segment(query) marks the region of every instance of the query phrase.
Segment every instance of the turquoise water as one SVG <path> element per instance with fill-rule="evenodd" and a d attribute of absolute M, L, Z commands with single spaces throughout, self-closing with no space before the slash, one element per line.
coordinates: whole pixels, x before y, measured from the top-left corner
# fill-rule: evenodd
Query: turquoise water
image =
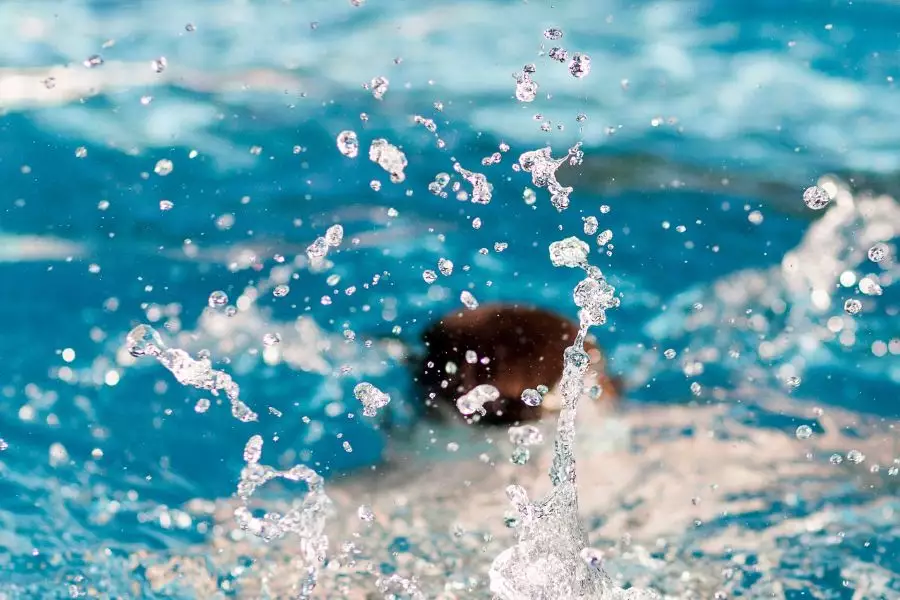
<path fill-rule="evenodd" d="M 777 538 L 792 550 L 752 559 L 735 594 L 759 598 L 758 578 L 791 581 L 779 594 L 792 598 L 900 597 L 896 512 L 873 520 L 852 509 L 871 501 L 895 506 L 900 376 L 895 258 L 876 265 L 864 257 L 874 240 L 887 243 L 896 257 L 897 203 L 839 218 L 805 208 L 802 191 L 828 172 L 880 193 L 896 194 L 897 49 L 898 7 L 888 2 L 559 2 L 365 2 L 159 2 L 8 2 L 0 6 L 0 23 L 13 24 L 0 42 L 1 300 L 6 318 L 0 343 L 0 491 L 0 596 L 68 597 L 71 588 L 126 598 L 148 580 L 138 552 L 172 553 L 213 536 L 198 518 L 185 527 L 161 527 L 155 509 L 233 495 L 248 436 L 278 437 L 283 462 L 305 462 L 331 481 L 381 462 L 390 440 L 369 421 L 346 416 L 358 410 L 351 389 L 364 379 L 392 394 L 391 417 L 397 427 L 416 426 L 408 372 L 380 343 L 392 337 L 411 346 L 431 318 L 459 305 L 459 292 L 469 288 L 480 301 L 530 301 L 576 316 L 570 293 L 579 275 L 550 265 L 547 244 L 582 231 L 582 218 L 591 214 L 614 235 L 609 256 L 593 244 L 592 258 L 622 294 L 622 303 L 598 335 L 627 383 L 630 407 L 735 405 L 734 421 L 791 438 L 817 407 L 849 414 L 843 432 L 883 449 L 885 460 L 873 474 L 871 458 L 836 491 L 784 502 L 785 489 L 760 491 L 758 509 L 721 516 L 720 526 L 757 531 L 793 517 L 835 510 L 843 543 Z M 233 375 L 260 422 L 239 423 L 224 404 L 199 414 L 194 407 L 206 393 L 181 386 L 152 360 L 134 365 L 121 350 L 125 334 L 139 322 L 151 322 L 178 347 L 210 350 L 215 365 Z M 335 222 L 344 226 L 345 240 L 327 274 L 299 268 L 284 298 L 263 287 L 258 303 L 226 326 L 201 319 L 211 291 L 224 290 L 232 301 L 274 275 Z M 570 209 L 560 214 L 540 188 L 533 206 L 522 199 L 531 178 L 510 169 L 522 152 L 550 144 L 558 157 L 580 140 L 585 163 L 560 169 L 560 181 L 574 187 Z M 455 163 L 486 175 L 494 187 L 488 206 L 434 196 L 427 186 Z M 368 159 L 368 143 L 380 136 L 403 148 L 409 163 L 402 184 Z M 542 54 L 555 44 L 592 56 L 592 72 L 580 80 Z M 516 102 L 513 73 L 534 62 L 540 91 L 534 103 Z M 862 589 L 839 568 L 850 560 L 878 571 L 880 597 Z M 443 256 L 455 261 L 454 275 L 428 287 L 421 275 Z M 342 130 L 355 130 L 361 142 L 357 159 L 341 156 L 334 141 Z M 884 294 L 865 297 L 854 283 L 870 272 L 879 275 Z M 280 356 L 265 360 L 262 336 L 281 334 Z M 362 86 L 379 75 L 391 81 L 381 101 Z M 863 299 L 864 312 L 850 318 L 841 308 L 848 297 Z M 496 165 L 481 166 L 503 143 L 512 147 Z M 413 114 L 435 120 L 437 134 L 412 121 Z M 541 36 L 548 26 L 564 30 L 559 43 Z M 814 458 L 827 465 L 831 451 L 846 455 L 852 447 L 836 447 Z M 772 395 L 785 398 L 774 410 L 757 400 Z M 164 158 L 173 164 L 167 176 L 154 171 Z M 104 63 L 89 69 L 81 63 L 96 54 Z M 158 74 L 150 62 L 165 56 L 166 68 Z M 785 382 L 793 375 L 803 380 L 793 392 Z M 697 356 L 702 373 L 682 361 Z M 145 586 L 141 595 L 168 597 Z"/>

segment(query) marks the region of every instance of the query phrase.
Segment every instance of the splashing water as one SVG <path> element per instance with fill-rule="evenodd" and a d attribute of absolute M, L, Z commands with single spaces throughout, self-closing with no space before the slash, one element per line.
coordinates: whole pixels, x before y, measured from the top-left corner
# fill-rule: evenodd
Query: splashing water
<path fill-rule="evenodd" d="M 222 390 L 230 402 L 233 416 L 243 422 L 258 421 L 258 416 L 239 398 L 240 387 L 227 373 L 212 368 L 210 359 L 206 356 L 196 360 L 183 350 L 166 346 L 158 332 L 148 325 L 138 325 L 127 334 L 125 347 L 134 358 L 149 356 L 154 358 L 174 375 L 177 381 L 183 385 L 210 391 L 216 396 Z"/>
<path fill-rule="evenodd" d="M 507 488 L 507 494 L 519 517 L 516 529 L 517 543 L 494 560 L 490 570 L 490 590 L 503 600 L 526 598 L 534 600 L 593 598 L 655 598 L 653 594 L 636 590 L 623 591 L 615 588 L 597 564 L 584 561 L 582 553 L 587 546 L 587 536 L 578 516 L 575 449 L 576 416 L 578 401 L 584 390 L 584 378 L 591 361 L 583 346 L 590 326 L 606 322 L 605 311 L 618 306 L 615 289 L 606 282 L 599 270 L 586 265 L 587 245 L 573 237 L 550 245 L 551 260 L 555 266 L 581 267 L 590 275 L 575 287 L 574 300 L 580 308 L 581 325 L 573 343 L 564 353 L 564 367 L 560 388 L 563 399 L 563 406 L 558 419 L 550 477 L 553 488 L 545 498 L 532 502 L 521 487 L 514 485 Z M 524 431 L 509 433 L 522 443 Z"/>

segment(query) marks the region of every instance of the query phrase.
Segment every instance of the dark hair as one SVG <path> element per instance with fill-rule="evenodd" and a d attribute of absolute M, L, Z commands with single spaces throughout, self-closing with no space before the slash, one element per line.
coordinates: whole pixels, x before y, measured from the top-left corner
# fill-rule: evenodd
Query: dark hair
<path fill-rule="evenodd" d="M 562 377 L 564 351 L 575 339 L 578 328 L 572 321 L 541 308 L 515 305 L 487 304 L 474 310 L 462 309 L 448 314 L 428 327 L 422 335 L 426 349 L 418 369 L 418 381 L 431 415 L 449 412 L 458 414 L 455 404 L 458 397 L 480 384 L 492 384 L 499 392 L 499 399 L 484 405 L 487 414 L 473 420 L 485 424 L 506 424 L 538 420 L 545 409 L 527 405 L 521 399 L 522 390 L 543 385 L 552 389 Z M 616 395 L 609 379 L 604 377 L 604 365 L 595 345 L 589 342 L 584 347 L 594 354 L 595 365 L 606 395 Z M 474 363 L 467 362 L 466 355 L 470 350 L 478 356 Z"/>

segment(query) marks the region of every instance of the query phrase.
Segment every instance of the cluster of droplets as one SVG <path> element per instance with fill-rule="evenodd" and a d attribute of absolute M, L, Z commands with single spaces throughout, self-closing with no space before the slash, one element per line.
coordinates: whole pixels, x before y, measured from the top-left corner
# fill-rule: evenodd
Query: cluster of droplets
<path fill-rule="evenodd" d="M 514 73 L 513 76 L 516 82 L 515 95 L 518 101 L 528 103 L 532 102 L 536 99 L 539 89 L 539 85 L 532 77 L 535 72 L 535 65 L 526 65 L 521 73 Z"/>
<path fill-rule="evenodd" d="M 344 230 L 340 224 L 335 224 L 327 229 L 325 235 L 317 237 L 306 249 L 306 253 L 312 265 L 322 265 L 330 249 L 339 247 L 343 240 Z"/>
<path fill-rule="evenodd" d="M 177 381 L 183 385 L 209 391 L 214 395 L 223 392 L 231 404 L 233 416 L 243 422 L 258 421 L 258 416 L 239 397 L 240 389 L 237 383 L 225 372 L 212 368 L 209 356 L 205 355 L 195 359 L 182 349 L 167 347 L 158 332 L 148 325 L 135 326 L 126 336 L 126 347 L 129 353 L 136 358 L 148 356 L 154 358 L 174 375 Z"/>
<path fill-rule="evenodd" d="M 584 379 L 591 360 L 583 346 L 589 327 L 606 322 L 606 311 L 619 305 L 615 290 L 605 279 L 599 269 L 587 263 L 589 248 L 583 241 L 573 237 L 553 243 L 550 249 L 551 260 L 555 266 L 584 268 L 587 276 L 573 290 L 573 300 L 580 309 L 580 328 L 571 346 L 565 350 L 563 374 L 559 387 L 564 402 L 558 420 L 550 477 L 554 487 L 546 499 L 530 502 L 523 488 L 510 485 L 507 494 L 518 516 L 515 520 L 517 544 L 499 555 L 494 561 L 490 571 L 492 592 L 502 599 L 523 597 L 575 597 L 574 590 L 581 590 L 576 597 L 599 596 L 604 585 L 602 570 L 585 559 L 586 535 L 578 519 L 577 494 L 575 484 L 576 467 L 574 454 L 575 422 L 578 400 L 584 391 Z M 518 440 L 531 439 L 528 431 L 516 430 L 515 435 Z"/>
<path fill-rule="evenodd" d="M 354 395 L 359 402 L 363 405 L 363 414 L 368 417 L 375 417 L 378 410 L 388 405 L 391 400 L 390 396 L 368 382 L 361 382 L 354 387 Z"/>
<path fill-rule="evenodd" d="M 325 561 L 328 544 L 328 539 L 324 532 L 326 521 L 333 511 L 332 502 L 325 493 L 324 480 L 320 475 L 305 465 L 296 465 L 286 470 L 280 470 L 260 463 L 264 441 L 260 435 L 254 435 L 246 443 L 243 454 L 245 465 L 242 470 L 237 488 L 237 496 L 241 503 L 233 512 L 239 528 L 268 542 L 282 538 L 289 534 L 295 535 L 299 541 L 298 551 L 306 573 L 298 598 L 309 598 L 316 585 L 318 570 Z M 255 516 L 250 506 L 251 497 L 262 486 L 275 479 L 305 484 L 307 491 L 301 498 L 294 497 L 289 508 L 283 514 L 272 510 L 259 517 Z"/>
<path fill-rule="evenodd" d="M 583 153 L 580 142 L 568 150 L 566 156 L 556 159 L 552 158 L 551 147 L 546 147 L 536 150 L 524 152 L 520 155 L 518 164 L 514 167 L 531 174 L 533 184 L 540 188 L 547 188 L 551 196 L 551 203 L 559 212 L 568 208 L 570 201 L 569 197 L 573 190 L 571 187 L 564 186 L 557 181 L 556 172 L 566 162 L 573 166 L 581 164 L 583 160 Z"/>
<path fill-rule="evenodd" d="M 496 387 L 488 384 L 480 384 L 457 399 L 456 405 L 460 413 L 465 416 L 470 416 L 477 413 L 483 415 L 487 414 L 483 405 L 495 401 L 501 396 Z"/>
<path fill-rule="evenodd" d="M 568 70 L 571 75 L 576 78 L 581 78 L 585 77 L 590 73 L 591 67 L 591 59 L 587 54 L 581 53 L 573 53 L 569 62 Z M 569 57 L 569 53 L 565 48 L 558 46 L 554 46 L 549 50 L 548 55 L 552 60 L 564 64 Z M 555 42 L 561 40 L 564 35 L 562 30 L 558 28 L 549 28 L 544 31 L 545 39 Z"/>
<path fill-rule="evenodd" d="M 487 179 L 485 175 L 467 170 L 458 163 L 454 163 L 453 168 L 458 173 L 472 186 L 471 202 L 479 204 L 489 204 L 492 198 L 493 187 Z"/>
<path fill-rule="evenodd" d="M 404 171 L 408 163 L 405 155 L 401 150 L 384 139 L 380 138 L 372 141 L 369 151 L 369 157 L 371 161 L 376 163 L 389 173 L 392 183 L 400 183 L 404 181 L 406 177 Z"/>
<path fill-rule="evenodd" d="M 514 447 L 510 460 L 513 464 L 523 465 L 527 463 L 530 457 L 530 452 L 529 447 L 542 444 L 544 440 L 541 431 L 535 426 L 528 423 L 523 425 L 510 427 L 508 431 L 509 438 Z"/>

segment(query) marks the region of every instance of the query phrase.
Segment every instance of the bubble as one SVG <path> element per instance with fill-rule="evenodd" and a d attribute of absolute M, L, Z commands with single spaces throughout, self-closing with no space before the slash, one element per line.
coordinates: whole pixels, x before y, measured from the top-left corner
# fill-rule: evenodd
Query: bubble
<path fill-rule="evenodd" d="M 429 269 L 424 271 L 422 275 L 425 282 L 429 284 L 434 283 L 437 279 L 437 275 L 435 271 Z"/>
<path fill-rule="evenodd" d="M 798 440 L 806 440 L 813 436 L 813 432 L 812 428 L 808 425 L 801 425 L 797 427 L 795 434 Z"/>
<path fill-rule="evenodd" d="M 170 210 L 174 207 L 174 203 L 169 200 L 164 199 L 159 201 L 159 207 L 161 211 L 166 211 Z"/>
<path fill-rule="evenodd" d="M 596 233 L 598 228 L 598 221 L 596 217 L 593 216 L 583 217 L 583 230 L 586 235 L 592 235 Z"/>
<path fill-rule="evenodd" d="M 551 243 L 549 247 L 550 258 L 553 265 L 557 267 L 577 267 L 586 263 L 588 254 L 590 250 L 587 244 L 578 238 L 573 236 L 562 240 Z"/>
<path fill-rule="evenodd" d="M 453 273 L 454 264 L 450 259 L 440 258 L 438 262 L 438 269 L 441 274 L 445 276 L 449 276 Z"/>
<path fill-rule="evenodd" d="M 208 298 L 208 306 L 211 308 L 216 309 L 220 308 L 224 306 L 228 303 L 228 296 L 224 291 L 218 290 L 211 293 Z"/>
<path fill-rule="evenodd" d="M 887 245 L 879 242 L 875 244 L 869 249 L 867 253 L 869 260 L 875 263 L 880 263 L 887 257 L 889 250 Z"/>
<path fill-rule="evenodd" d="M 281 341 L 281 335 L 276 332 L 274 333 L 266 333 L 263 337 L 262 341 L 264 346 L 270 347 L 279 344 Z"/>
<path fill-rule="evenodd" d="M 382 100 L 389 87 L 389 80 L 385 77 L 379 76 L 372 79 L 370 83 L 370 88 L 374 97 L 379 100 Z"/>
<path fill-rule="evenodd" d="M 158 73 L 162 73 L 167 67 L 167 59 L 163 56 L 151 61 L 151 68 L 154 72 Z"/>
<path fill-rule="evenodd" d="M 855 315 L 859 313 L 862 309 L 862 304 L 859 300 L 850 298 L 844 304 L 844 308 L 845 312 L 851 315 Z"/>
<path fill-rule="evenodd" d="M 569 71 L 572 76 L 578 78 L 582 78 L 588 75 L 591 69 L 591 58 L 586 54 L 576 53 L 572 55 L 572 59 L 569 65 Z"/>
<path fill-rule="evenodd" d="M 830 203 L 831 199 L 827 192 L 823 189 L 817 186 L 811 186 L 806 189 L 803 194 L 803 200 L 807 207 L 814 210 L 820 210 L 827 206 Z"/>
<path fill-rule="evenodd" d="M 361 382 L 354 387 L 354 396 L 363 404 L 363 414 L 368 417 L 375 417 L 378 409 L 382 408 L 390 403 L 391 399 L 389 395 L 385 393 L 370 383 L 366 382 Z"/>
<path fill-rule="evenodd" d="M 158 176 L 166 176 L 170 174 L 173 170 L 174 166 L 172 161 L 168 159 L 161 159 L 155 164 L 154 171 Z"/>
<path fill-rule="evenodd" d="M 289 286 L 284 284 L 278 284 L 273 290 L 273 295 L 276 297 L 285 297 L 290 291 Z"/>
<path fill-rule="evenodd" d="M 343 156 L 350 158 L 357 158 L 359 151 L 359 143 L 356 132 L 346 130 L 339 133 L 336 139 L 337 148 Z"/>
<path fill-rule="evenodd" d="M 472 293 L 467 290 L 463 290 L 460 295 L 460 300 L 467 309 L 473 310 L 477 308 L 479 304 L 477 300 Z"/>

